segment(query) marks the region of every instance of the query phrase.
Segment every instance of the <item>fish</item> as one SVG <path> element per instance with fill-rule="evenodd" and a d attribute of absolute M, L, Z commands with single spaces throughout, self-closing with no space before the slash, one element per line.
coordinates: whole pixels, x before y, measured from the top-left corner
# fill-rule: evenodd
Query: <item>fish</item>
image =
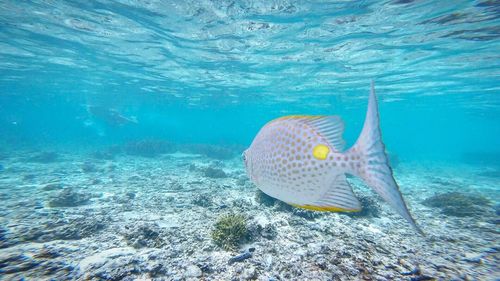
<path fill-rule="evenodd" d="M 127 117 L 120 113 L 118 110 L 102 106 L 90 105 L 86 105 L 87 111 L 90 115 L 106 122 L 107 124 L 115 126 L 121 126 L 129 124 L 139 124 L 135 116 Z"/>
<path fill-rule="evenodd" d="M 242 155 L 248 177 L 264 193 L 295 207 L 317 211 L 344 212 L 357 212 L 363 209 L 346 178 L 347 174 L 360 178 L 379 195 L 418 232 L 424 234 L 411 215 L 401 193 L 393 174 L 381 135 L 378 107 L 374 84 L 372 80 L 367 110 L 363 128 L 355 144 L 346 150 L 343 138 L 344 124 L 339 115 L 294 115 L 277 118 L 264 125 L 257 134 L 249 147 Z"/>

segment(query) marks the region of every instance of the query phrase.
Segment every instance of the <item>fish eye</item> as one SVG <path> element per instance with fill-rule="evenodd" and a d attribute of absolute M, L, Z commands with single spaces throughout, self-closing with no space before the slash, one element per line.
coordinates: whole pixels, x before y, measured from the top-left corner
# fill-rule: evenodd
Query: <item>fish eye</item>
<path fill-rule="evenodd" d="M 243 161 L 246 161 L 247 160 L 246 155 L 245 153 L 242 153 L 242 157 Z"/>

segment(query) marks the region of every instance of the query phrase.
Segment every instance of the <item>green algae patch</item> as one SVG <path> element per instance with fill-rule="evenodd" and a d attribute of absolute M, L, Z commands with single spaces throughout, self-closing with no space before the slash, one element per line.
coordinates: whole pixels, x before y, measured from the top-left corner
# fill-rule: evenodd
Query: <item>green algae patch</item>
<path fill-rule="evenodd" d="M 226 250 L 235 250 L 239 245 L 246 237 L 248 233 L 247 222 L 246 217 L 240 214 L 227 214 L 221 216 L 215 224 L 211 234 L 213 240 L 216 245 Z"/>

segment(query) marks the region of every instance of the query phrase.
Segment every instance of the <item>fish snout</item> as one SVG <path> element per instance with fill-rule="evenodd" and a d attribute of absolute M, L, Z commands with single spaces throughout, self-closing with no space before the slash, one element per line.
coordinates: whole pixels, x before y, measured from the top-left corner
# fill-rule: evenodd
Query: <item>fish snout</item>
<path fill-rule="evenodd" d="M 248 177 L 252 180 L 253 180 L 252 173 L 252 167 L 251 162 L 249 158 L 248 151 L 248 149 L 242 153 L 242 159 L 244 163 L 246 172 L 247 172 Z"/>

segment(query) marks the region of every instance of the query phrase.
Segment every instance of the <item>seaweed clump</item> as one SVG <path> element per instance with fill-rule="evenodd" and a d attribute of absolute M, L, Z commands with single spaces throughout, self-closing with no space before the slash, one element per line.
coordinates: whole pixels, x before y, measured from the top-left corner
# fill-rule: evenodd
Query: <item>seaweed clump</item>
<path fill-rule="evenodd" d="M 471 216 L 481 215 L 485 211 L 484 206 L 490 206 L 491 204 L 490 200 L 480 195 L 467 194 L 458 192 L 448 192 L 446 193 L 438 194 L 426 199 L 421 203 L 424 205 L 430 207 L 440 208 L 442 213 L 448 216 L 464 217 Z"/>
<path fill-rule="evenodd" d="M 215 224 L 211 234 L 212 238 L 216 245 L 226 250 L 235 250 L 238 246 L 247 236 L 248 232 L 247 223 L 247 219 L 243 215 L 239 214 L 231 214 L 222 215 Z"/>

